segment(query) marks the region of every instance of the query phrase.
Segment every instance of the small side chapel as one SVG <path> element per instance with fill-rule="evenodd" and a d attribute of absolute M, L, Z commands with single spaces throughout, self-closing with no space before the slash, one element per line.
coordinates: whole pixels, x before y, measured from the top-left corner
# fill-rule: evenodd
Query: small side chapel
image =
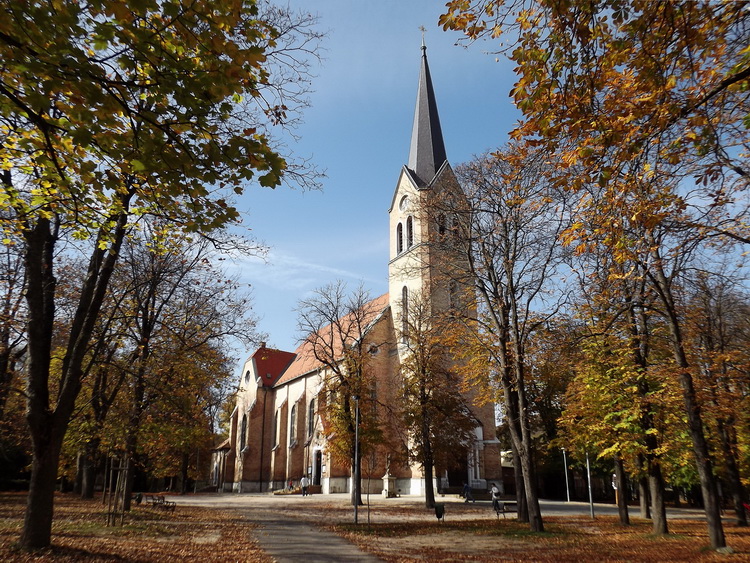
<path fill-rule="evenodd" d="M 214 477 L 221 490 L 239 492 L 263 492 L 281 489 L 307 475 L 315 491 L 325 493 L 352 492 L 350 464 L 337 462 L 328 451 L 324 429 L 318 410 L 326 371 L 315 359 L 307 341 L 293 352 L 271 349 L 262 344 L 244 364 L 235 407 L 231 417 L 230 434 L 222 449 L 221 463 L 216 466 Z M 444 236 L 445 226 L 428 220 L 422 210 L 427 199 L 460 193 L 460 188 L 447 160 L 425 48 L 423 43 L 417 98 L 408 163 L 402 167 L 389 209 L 390 229 L 389 291 L 369 304 L 379 312 L 364 338 L 373 343 L 372 366 L 376 375 L 380 401 L 397 401 L 399 367 L 406 351 L 401 341 L 401 324 L 411 296 L 428 296 L 432 308 L 451 307 L 451 291 L 430 269 L 431 261 L 442 259 L 440 245 L 431 243 Z M 501 481 L 502 471 L 499 444 L 496 438 L 494 405 L 476 407 L 468 401 L 476 423 L 475 442 L 458 469 L 436 473 L 436 490 L 468 484 L 477 489 L 486 489 L 492 481 Z M 420 467 L 414 464 L 395 467 L 384 459 L 376 459 L 373 471 L 362 475 L 362 490 L 389 495 L 396 493 L 416 495 L 424 494 L 424 478 Z"/>

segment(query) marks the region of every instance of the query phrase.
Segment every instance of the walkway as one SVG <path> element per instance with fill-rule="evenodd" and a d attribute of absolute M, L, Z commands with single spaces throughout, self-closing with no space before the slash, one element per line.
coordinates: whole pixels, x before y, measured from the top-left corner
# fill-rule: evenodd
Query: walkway
<path fill-rule="evenodd" d="M 243 511 L 242 513 L 250 520 L 259 525 L 259 529 L 255 532 L 254 537 L 265 552 L 277 562 L 282 563 L 303 561 L 308 562 L 355 562 L 370 563 L 381 562 L 379 558 L 362 551 L 347 541 L 329 532 L 322 530 L 304 522 L 287 519 L 279 517 L 263 518 L 263 514 Z"/>

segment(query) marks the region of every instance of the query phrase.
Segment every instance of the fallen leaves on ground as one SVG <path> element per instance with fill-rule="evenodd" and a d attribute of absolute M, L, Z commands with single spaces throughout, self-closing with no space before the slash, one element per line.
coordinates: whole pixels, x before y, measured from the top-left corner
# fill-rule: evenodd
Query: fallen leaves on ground
<path fill-rule="evenodd" d="M 266 563 L 272 561 L 260 549 L 251 536 L 254 525 L 244 520 L 237 512 L 179 506 L 174 512 L 144 505 L 136 506 L 125 516 L 124 525 L 107 527 L 107 510 L 100 500 L 82 500 L 72 495 L 56 495 L 51 549 L 30 553 L 19 551 L 15 545 L 21 533 L 26 495 L 21 493 L 0 493 L 0 561 L 19 563 L 34 562 L 123 561 L 143 563 L 165 563 L 198 560 L 204 563 L 235 561 Z"/>

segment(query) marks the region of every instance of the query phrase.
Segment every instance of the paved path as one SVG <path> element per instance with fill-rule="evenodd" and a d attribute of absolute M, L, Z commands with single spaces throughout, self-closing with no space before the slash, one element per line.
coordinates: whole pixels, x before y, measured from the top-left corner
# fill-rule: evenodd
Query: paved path
<path fill-rule="evenodd" d="M 383 561 L 372 555 L 362 551 L 347 541 L 329 532 L 322 530 L 304 522 L 275 517 L 260 519 L 258 513 L 242 512 L 250 520 L 259 525 L 259 529 L 255 531 L 254 536 L 263 550 L 278 563 L 295 562 L 352 562 L 373 563 Z"/>

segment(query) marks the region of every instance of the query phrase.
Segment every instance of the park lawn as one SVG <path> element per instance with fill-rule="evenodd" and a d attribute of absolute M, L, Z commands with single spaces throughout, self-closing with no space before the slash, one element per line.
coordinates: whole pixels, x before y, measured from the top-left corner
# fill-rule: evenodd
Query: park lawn
<path fill-rule="evenodd" d="M 85 561 L 175 562 L 196 560 L 206 563 L 236 561 L 265 563 L 271 561 L 258 547 L 251 537 L 253 525 L 240 517 L 236 512 L 180 506 L 173 512 L 143 505 L 137 506 L 127 515 L 123 526 L 106 527 L 107 511 L 100 499 L 85 501 L 71 494 L 57 494 L 55 498 L 55 514 L 52 531 L 52 548 L 36 553 L 20 552 L 15 546 L 21 532 L 26 500 L 26 493 L 0 493 L 0 562 Z"/>
<path fill-rule="evenodd" d="M 710 549 L 705 522 L 684 520 L 670 520 L 670 536 L 651 536 L 651 522 L 635 518 L 630 526 L 621 526 L 616 517 L 602 516 L 594 520 L 584 517 L 545 517 L 545 532 L 536 534 L 528 531 L 528 526 L 512 519 L 448 520 L 444 523 L 407 521 L 402 524 L 389 523 L 366 525 L 341 524 L 332 526 L 333 530 L 368 551 L 390 562 L 422 561 L 474 561 L 483 562 L 498 561 L 573 562 L 607 562 L 750 561 L 750 528 L 741 528 L 729 523 L 725 524 L 727 543 L 734 552 L 729 554 L 718 553 Z"/>

